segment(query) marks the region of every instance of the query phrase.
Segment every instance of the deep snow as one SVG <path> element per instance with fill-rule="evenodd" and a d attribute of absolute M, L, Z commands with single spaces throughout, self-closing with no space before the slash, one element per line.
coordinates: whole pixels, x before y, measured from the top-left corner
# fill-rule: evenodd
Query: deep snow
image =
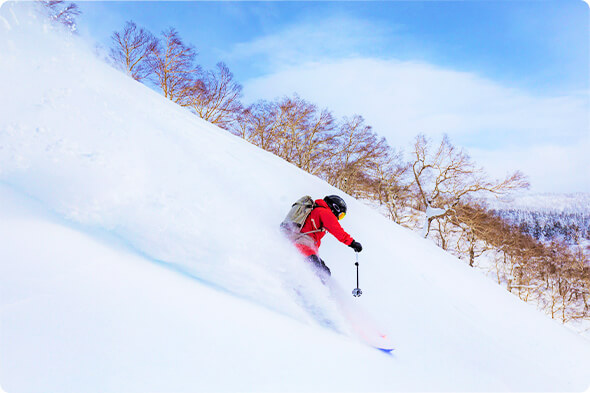
<path fill-rule="evenodd" d="M 30 4 L 7 3 L 0 10 L 0 384 L 7 392 L 284 391 L 422 391 L 426 390 L 513 391 L 584 391 L 590 384 L 590 343 L 517 299 L 468 266 L 412 232 L 394 224 L 366 206 L 343 194 L 350 209 L 342 224 L 364 247 L 360 260 L 362 297 L 354 300 L 378 320 L 397 346 L 393 356 L 384 355 L 346 334 L 347 328 L 328 292 L 277 230 L 292 201 L 306 194 L 317 197 L 338 192 L 328 184 L 198 118 L 98 60 L 84 42 L 55 31 L 32 13 Z M 350 291 L 355 285 L 354 252 L 327 235 L 321 251 L 339 285 Z M 322 326 L 318 319 L 329 319 L 333 328 Z M 303 303 L 295 291 L 306 295 Z"/>

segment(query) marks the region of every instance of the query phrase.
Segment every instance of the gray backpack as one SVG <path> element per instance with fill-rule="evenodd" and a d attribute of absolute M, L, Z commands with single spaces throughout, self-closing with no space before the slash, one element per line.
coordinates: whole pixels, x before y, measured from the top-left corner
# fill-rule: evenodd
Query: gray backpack
<path fill-rule="evenodd" d="M 294 240 L 301 235 L 301 229 L 310 213 L 316 206 L 314 200 L 309 196 L 302 197 L 294 203 L 283 221 L 280 225 L 281 230 L 290 238 Z M 311 232 L 317 232 L 316 230 Z"/>

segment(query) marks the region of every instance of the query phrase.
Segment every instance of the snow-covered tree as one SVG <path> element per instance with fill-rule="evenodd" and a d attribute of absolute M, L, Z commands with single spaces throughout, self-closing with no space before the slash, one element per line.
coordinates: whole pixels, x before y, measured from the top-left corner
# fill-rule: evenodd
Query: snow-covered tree
<path fill-rule="evenodd" d="M 50 19 L 67 27 L 72 32 L 77 32 L 78 28 L 77 27 L 76 17 L 80 15 L 81 12 L 76 3 L 68 3 L 63 0 L 38 0 L 44 7 Z"/>
<path fill-rule="evenodd" d="M 525 177 L 521 172 L 517 171 L 509 175 L 503 180 L 490 180 L 482 168 L 478 167 L 464 151 L 453 146 L 445 134 L 437 148 L 433 148 L 431 142 L 423 135 L 418 135 L 415 140 L 413 153 L 412 168 L 417 199 L 421 208 L 427 211 L 423 234 L 427 238 L 432 221 L 446 217 L 451 209 L 459 203 L 484 193 L 490 193 L 498 195 L 514 190 L 528 187 L 528 183 Z"/>

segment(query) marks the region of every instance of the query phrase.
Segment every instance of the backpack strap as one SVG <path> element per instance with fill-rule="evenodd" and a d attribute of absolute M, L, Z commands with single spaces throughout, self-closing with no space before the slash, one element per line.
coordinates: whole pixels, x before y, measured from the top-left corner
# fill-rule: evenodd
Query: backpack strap
<path fill-rule="evenodd" d="M 300 232 L 304 235 L 311 234 L 311 233 L 324 232 L 326 231 L 326 229 L 322 227 L 323 228 L 318 228 L 314 220 L 312 218 L 311 220 L 312 224 L 315 229 L 311 231 L 305 232 Z M 317 208 L 321 207 L 315 203 L 314 204 L 314 209 Z"/>
<path fill-rule="evenodd" d="M 302 232 L 301 234 L 306 235 L 313 233 L 322 232 L 326 230 L 323 227 L 322 229 L 318 229 L 306 232 Z"/>

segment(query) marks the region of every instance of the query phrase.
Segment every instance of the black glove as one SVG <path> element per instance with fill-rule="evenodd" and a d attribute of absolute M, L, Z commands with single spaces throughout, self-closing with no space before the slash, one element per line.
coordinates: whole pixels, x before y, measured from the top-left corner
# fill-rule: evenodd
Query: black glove
<path fill-rule="evenodd" d="M 353 240 L 349 247 L 353 248 L 355 252 L 361 252 L 362 250 L 362 245 L 358 242 L 354 240 Z"/>

